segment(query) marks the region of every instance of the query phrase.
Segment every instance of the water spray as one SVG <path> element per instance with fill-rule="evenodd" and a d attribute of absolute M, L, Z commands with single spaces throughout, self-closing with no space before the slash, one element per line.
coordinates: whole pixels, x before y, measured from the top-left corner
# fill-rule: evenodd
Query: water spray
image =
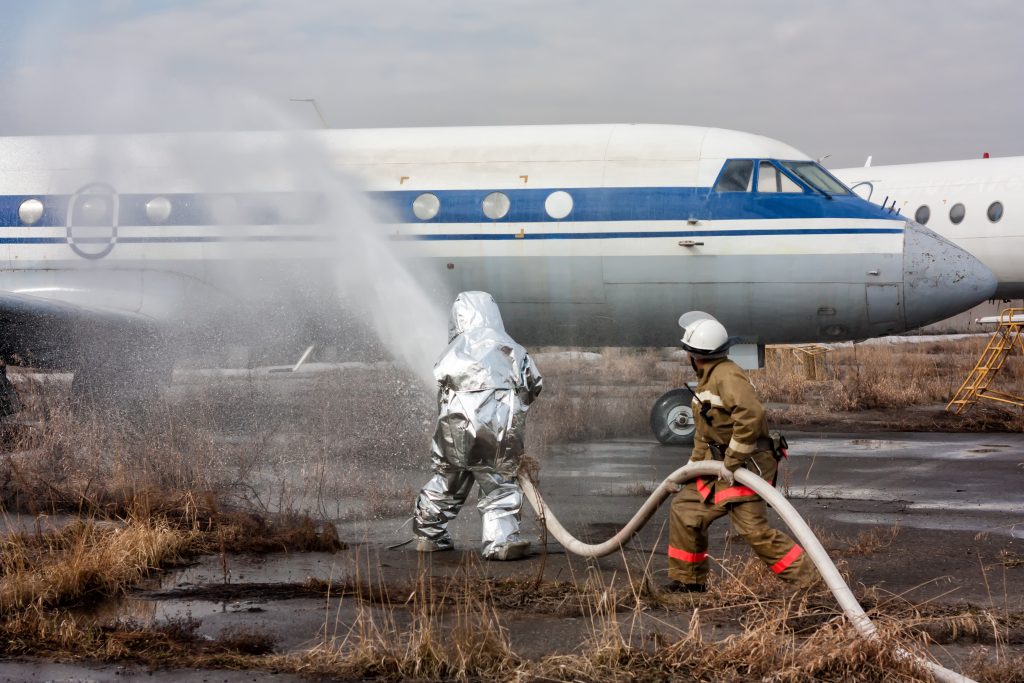
<path fill-rule="evenodd" d="M 697 461 L 689 463 L 670 474 L 653 492 L 630 521 L 610 539 L 598 544 L 586 544 L 570 534 L 548 507 L 528 476 L 520 474 L 519 481 L 529 502 L 550 533 L 568 552 L 585 557 L 602 557 L 618 551 L 649 521 L 664 500 L 679 491 L 685 482 L 701 476 L 720 477 L 729 476 L 723 463 L 716 461 Z M 812 561 L 859 635 L 867 639 L 877 639 L 877 629 L 866 614 L 819 540 L 802 517 L 786 498 L 771 485 L 752 472 L 740 468 L 733 475 L 738 482 L 752 489 L 772 506 L 787 525 Z M 977 683 L 972 679 L 900 648 L 898 654 L 913 659 L 925 668 L 941 683 Z"/>

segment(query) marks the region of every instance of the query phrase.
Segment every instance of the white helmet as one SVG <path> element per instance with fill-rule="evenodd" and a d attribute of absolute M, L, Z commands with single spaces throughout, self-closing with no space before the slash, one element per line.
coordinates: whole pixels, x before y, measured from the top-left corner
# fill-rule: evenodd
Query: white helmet
<path fill-rule="evenodd" d="M 711 315 L 701 311 L 691 311 L 681 316 L 678 323 L 683 329 L 682 346 L 684 350 L 704 358 L 724 357 L 734 340 L 730 338 L 724 326 Z"/>

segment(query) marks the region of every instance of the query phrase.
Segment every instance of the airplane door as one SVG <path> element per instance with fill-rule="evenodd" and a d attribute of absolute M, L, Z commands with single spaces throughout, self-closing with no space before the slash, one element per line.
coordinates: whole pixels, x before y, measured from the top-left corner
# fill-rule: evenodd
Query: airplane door
<path fill-rule="evenodd" d="M 867 285 L 866 290 L 868 321 L 872 324 L 881 324 L 898 322 L 900 318 L 900 301 L 898 285 Z"/>

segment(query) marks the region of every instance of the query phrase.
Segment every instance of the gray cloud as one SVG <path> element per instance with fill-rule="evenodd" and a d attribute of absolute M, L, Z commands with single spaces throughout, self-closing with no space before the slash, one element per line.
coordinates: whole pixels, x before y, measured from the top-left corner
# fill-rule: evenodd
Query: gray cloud
<path fill-rule="evenodd" d="M 1014 125 L 1024 109 L 1020 88 L 1024 50 L 1016 33 L 1024 18 L 1024 4 L 993 0 L 969 3 L 792 0 L 772 3 L 744 0 L 723 3 L 590 0 L 586 2 L 329 1 L 213 0 L 201 3 L 89 0 L 73 3 L 34 3 L 7 28 L 16 39 L 0 48 L 0 87 L 13 94 L 0 105 L 0 131 L 6 134 L 105 130 L 316 125 L 312 110 L 288 98 L 315 97 L 333 126 L 346 127 L 629 121 L 719 125 L 777 137 L 835 165 L 860 164 L 869 152 L 880 163 L 979 156 L 985 150 L 999 155 L 1024 154 L 1024 143 Z"/>

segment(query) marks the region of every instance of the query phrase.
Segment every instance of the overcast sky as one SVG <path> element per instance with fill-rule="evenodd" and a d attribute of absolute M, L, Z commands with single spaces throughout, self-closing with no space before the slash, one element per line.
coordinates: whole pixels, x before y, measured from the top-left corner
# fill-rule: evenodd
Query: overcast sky
<path fill-rule="evenodd" d="M 587 0 L 575 2 L 528 0 L 220 0 L 171 2 L 159 0 L 6 0 L 0 48 L 0 134 L 301 126 L 320 125 L 312 106 L 289 98 L 315 98 L 331 127 L 370 127 L 593 122 L 651 122 L 722 126 L 776 137 L 833 166 L 858 165 L 871 153 L 876 164 L 1024 154 L 1020 120 L 1024 117 L 1024 3 L 1005 0 L 958 2 L 927 0 L 732 0 L 725 2 Z"/>

